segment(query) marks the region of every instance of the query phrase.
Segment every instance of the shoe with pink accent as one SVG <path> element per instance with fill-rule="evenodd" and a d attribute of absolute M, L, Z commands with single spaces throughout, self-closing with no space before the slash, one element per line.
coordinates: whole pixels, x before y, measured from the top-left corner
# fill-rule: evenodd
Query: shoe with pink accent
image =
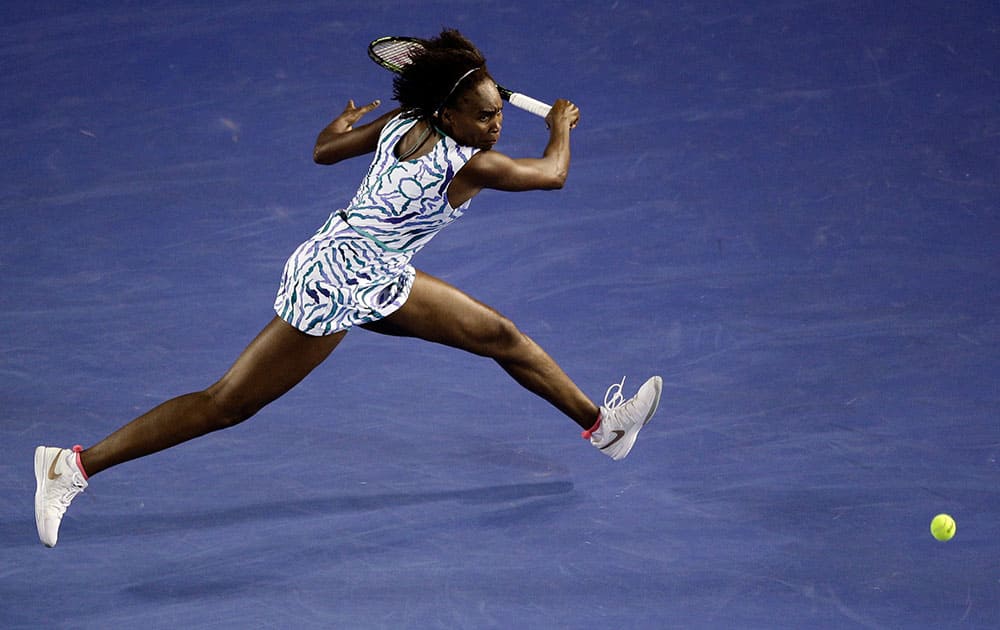
<path fill-rule="evenodd" d="M 657 409 L 662 389 L 662 379 L 657 375 L 647 380 L 639 389 L 634 397 L 626 401 L 621 393 L 625 379 L 609 388 L 606 393 L 604 404 L 600 409 L 600 416 L 594 427 L 582 434 L 585 439 L 589 439 L 591 444 L 616 461 L 623 459 L 628 455 L 634 444 L 638 433 L 652 417 Z"/>
<path fill-rule="evenodd" d="M 36 482 L 35 505 L 35 517 L 39 540 L 48 547 L 54 547 L 57 543 L 59 527 L 64 514 L 73 499 L 89 485 L 79 460 L 80 446 L 76 446 L 73 450 L 40 446 L 35 449 L 34 462 Z"/>

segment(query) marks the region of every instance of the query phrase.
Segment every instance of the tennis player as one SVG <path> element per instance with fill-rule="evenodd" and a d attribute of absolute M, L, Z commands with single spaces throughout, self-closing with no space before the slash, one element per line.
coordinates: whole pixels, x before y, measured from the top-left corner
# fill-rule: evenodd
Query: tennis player
<path fill-rule="evenodd" d="M 567 100 L 557 100 L 546 119 L 550 136 L 541 158 L 513 159 L 493 149 L 501 134 L 504 105 L 480 51 L 457 31 L 445 30 L 394 80 L 394 96 L 400 107 L 360 127 L 360 119 L 380 106 L 379 100 L 359 107 L 352 102 L 318 134 L 313 159 L 323 165 L 374 152 L 371 167 L 350 204 L 332 213 L 326 223 L 288 258 L 275 303 L 276 314 L 219 380 L 206 389 L 169 400 L 140 416 L 86 450 L 39 446 L 35 452 L 35 515 L 39 538 L 47 547 L 56 545 L 61 520 L 72 499 L 87 487 L 89 477 L 117 465 L 242 422 L 293 387 L 325 359 L 356 325 L 376 333 L 421 338 L 493 359 L 522 386 L 545 399 L 578 424 L 593 446 L 618 461 L 628 455 L 639 431 L 658 408 L 662 379 L 651 377 L 632 399 L 623 399 L 622 383 L 612 385 L 600 408 L 583 393 L 546 352 L 505 317 L 452 286 L 413 267 L 410 260 L 438 231 L 461 215 L 481 189 L 520 191 L 562 188 L 570 165 L 570 133 L 580 119 L 578 108 Z"/>

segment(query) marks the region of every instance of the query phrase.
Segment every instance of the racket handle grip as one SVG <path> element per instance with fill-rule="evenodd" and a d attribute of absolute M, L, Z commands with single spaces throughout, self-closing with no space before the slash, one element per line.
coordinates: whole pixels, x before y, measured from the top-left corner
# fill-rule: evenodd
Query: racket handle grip
<path fill-rule="evenodd" d="M 543 102 L 519 93 L 514 93 L 510 94 L 509 101 L 512 105 L 536 115 L 540 117 L 545 118 L 551 110 L 551 106 Z"/>

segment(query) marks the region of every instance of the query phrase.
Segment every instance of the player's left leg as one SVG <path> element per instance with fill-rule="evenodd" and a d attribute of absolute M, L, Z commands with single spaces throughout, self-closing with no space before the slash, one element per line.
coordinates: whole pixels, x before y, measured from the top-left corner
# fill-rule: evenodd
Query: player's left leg
<path fill-rule="evenodd" d="M 259 410 L 291 389 L 323 361 L 335 349 L 346 333 L 342 331 L 328 336 L 311 336 L 296 329 L 278 317 L 274 317 L 240 355 L 227 372 L 208 388 L 169 400 L 148 411 L 81 453 L 80 459 L 88 475 L 92 476 L 112 466 L 160 451 L 214 431 L 231 427 L 253 416 Z"/>
<path fill-rule="evenodd" d="M 387 317 L 363 327 L 378 333 L 418 338 L 450 346 L 493 359 L 521 385 L 549 402 L 585 429 L 591 428 L 598 417 L 599 409 L 576 385 L 551 357 L 536 343 L 517 328 L 515 324 L 492 308 L 472 298 L 458 289 L 430 275 L 418 271 L 406 304 Z"/>
<path fill-rule="evenodd" d="M 39 446 L 35 453 L 36 494 L 35 499 L 36 524 L 40 540 L 49 547 L 56 545 L 62 517 L 74 497 L 88 487 L 88 477 L 118 464 L 165 449 L 216 430 L 223 429 L 248 419 L 260 409 L 289 390 L 327 357 L 345 335 L 343 331 L 324 337 L 315 337 L 299 331 L 276 316 L 244 351 L 222 378 L 205 390 L 180 396 L 165 402 L 125 425 L 88 450 Z"/>

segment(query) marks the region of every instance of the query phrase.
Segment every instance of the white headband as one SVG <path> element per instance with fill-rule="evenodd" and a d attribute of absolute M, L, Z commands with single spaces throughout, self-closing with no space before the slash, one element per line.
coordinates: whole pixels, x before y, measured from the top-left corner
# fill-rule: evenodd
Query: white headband
<path fill-rule="evenodd" d="M 439 106 L 435 109 L 434 115 L 439 115 L 441 110 L 457 89 L 461 83 L 463 81 L 472 74 L 482 67 L 475 67 L 464 73 L 455 83 L 451 89 L 441 102 Z"/>

